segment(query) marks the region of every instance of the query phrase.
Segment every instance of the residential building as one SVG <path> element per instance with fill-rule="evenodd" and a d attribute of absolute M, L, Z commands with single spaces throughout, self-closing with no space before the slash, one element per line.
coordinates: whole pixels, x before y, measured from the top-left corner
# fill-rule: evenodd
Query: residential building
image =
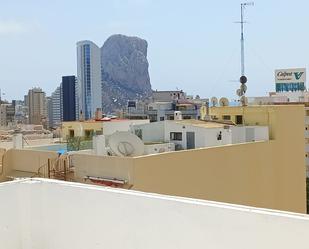
<path fill-rule="evenodd" d="M 106 135 L 110 135 L 117 131 L 129 131 L 132 129 L 133 125 L 149 123 L 149 120 L 129 120 L 115 119 L 111 119 L 106 121 L 100 121 L 90 120 L 81 122 L 79 121 L 67 122 L 63 122 L 61 129 L 62 137 L 64 140 L 68 137 L 85 137 L 89 138 L 95 134 L 99 135 L 103 134 Z"/>
<path fill-rule="evenodd" d="M 47 107 L 47 111 L 48 123 L 48 127 L 49 129 L 53 128 L 53 110 L 52 101 L 52 97 L 48 96 L 47 98 L 46 96 Z"/>
<path fill-rule="evenodd" d="M 304 120 L 305 125 L 304 130 L 305 152 L 305 160 L 306 164 L 307 178 L 309 178 L 309 119 L 309 92 L 305 90 L 306 88 L 306 68 L 296 68 L 294 69 L 280 69 L 275 71 L 275 86 L 276 92 L 270 92 L 269 96 L 255 97 L 248 98 L 249 105 L 299 105 L 304 106 L 304 117 L 301 117 L 301 120 Z"/>
<path fill-rule="evenodd" d="M 186 93 L 181 90 L 171 91 L 160 91 L 156 90 L 152 92 L 152 102 L 170 102 L 176 100 L 182 100 L 186 99 Z"/>
<path fill-rule="evenodd" d="M 20 100 L 16 100 L 15 103 L 15 118 L 16 124 L 26 124 L 28 121 L 28 106 L 24 101 Z"/>
<path fill-rule="evenodd" d="M 100 49 L 97 45 L 90 41 L 81 41 L 77 43 L 77 69 L 78 91 L 79 111 L 79 115 L 81 119 L 86 119 L 86 120 L 94 118 L 96 112 L 98 108 L 102 110 L 102 92 L 101 69 L 101 56 Z"/>
<path fill-rule="evenodd" d="M 149 102 L 151 103 L 143 102 L 138 102 L 132 107 L 128 107 L 128 108 L 125 114 L 125 118 L 134 119 L 150 119 L 151 122 L 154 122 L 168 120 L 173 120 L 175 111 L 181 111 L 183 119 L 200 119 L 200 107 L 202 106 L 202 102 L 196 103 L 192 100 L 184 99 L 178 100 L 173 100 L 166 102 Z"/>
<path fill-rule="evenodd" d="M 45 127 L 47 120 L 47 107 L 45 91 L 44 93 L 41 88 L 34 88 L 29 90 L 27 99 L 29 116 L 29 124 L 43 124 Z"/>
<path fill-rule="evenodd" d="M 65 164 L 70 176 L 61 176 L 61 179 L 68 179 L 83 183 L 99 184 L 141 191 L 195 198 L 295 212 L 306 213 L 306 177 L 304 155 L 304 124 L 303 120 L 304 112 L 303 106 L 297 105 L 271 105 L 273 106 L 221 107 L 212 107 L 209 114 L 220 122 L 226 122 L 229 115 L 230 123 L 238 121 L 239 137 L 245 139 L 242 143 L 222 144 L 216 144 L 206 147 L 187 150 L 173 151 L 128 157 L 120 156 L 97 155 L 88 151 L 75 152 L 61 157 L 66 163 L 60 162 L 58 152 L 29 150 L 10 150 L 5 153 L 3 159 L 4 170 L 0 180 L 5 180 L 9 176 L 14 177 L 28 174 L 43 177 L 58 177 L 49 175 L 48 164 L 50 169 L 62 169 Z M 255 141 L 252 130 L 242 130 L 243 126 L 262 127 L 267 126 L 269 131 L 269 139 Z M 217 138 L 217 128 L 208 135 Z M 153 134 L 160 134 L 157 130 L 153 130 Z"/>
<path fill-rule="evenodd" d="M 74 121 L 77 119 L 78 105 L 76 99 L 77 99 L 76 92 L 77 85 L 76 84 L 76 76 L 63 76 L 61 84 L 56 89 L 52 94 L 48 103 L 49 112 L 48 110 L 49 124 L 50 128 L 55 128 L 60 127 L 63 121 Z"/>
<path fill-rule="evenodd" d="M 12 102 L 12 104 L 1 103 L 3 104 L 0 104 L 0 126 L 3 127 L 8 127 L 9 125 L 13 125 L 13 124 L 15 121 L 15 106 Z"/>
<path fill-rule="evenodd" d="M 51 98 L 52 119 L 51 124 L 51 128 L 55 128 L 60 126 L 61 125 L 62 117 L 62 99 L 61 86 L 57 87 L 55 91 L 52 93 Z"/>
<path fill-rule="evenodd" d="M 133 128 L 136 134 L 146 143 L 152 143 L 156 142 L 159 143 L 166 142 L 175 144 L 177 150 L 201 148 L 218 146 L 255 141 L 269 141 L 268 126 L 241 126 L 228 125 L 223 123 L 213 122 L 209 122 L 198 120 L 177 120 L 175 121 L 167 120 L 147 124 L 135 125 Z"/>

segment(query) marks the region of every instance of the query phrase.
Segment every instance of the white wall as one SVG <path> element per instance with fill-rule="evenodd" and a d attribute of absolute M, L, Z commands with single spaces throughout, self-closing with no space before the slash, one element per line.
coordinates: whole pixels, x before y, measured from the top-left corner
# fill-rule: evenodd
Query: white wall
<path fill-rule="evenodd" d="M 253 128 L 254 128 L 254 141 L 268 141 L 269 139 L 269 128 L 264 126 L 247 126 L 246 128 L 250 127 Z M 248 141 L 246 142 L 252 142 L 250 141 L 246 140 Z"/>
<path fill-rule="evenodd" d="M 123 120 L 119 121 L 103 122 L 103 131 L 104 135 L 111 135 L 116 132 L 119 131 L 130 131 L 131 127 L 134 125 L 146 124 L 150 122 L 148 119 L 146 120 Z"/>
<path fill-rule="evenodd" d="M 153 144 L 145 145 L 145 150 L 144 154 L 146 155 L 155 154 L 166 152 L 175 151 L 175 144 L 173 143 L 159 143 L 157 144 Z"/>
<path fill-rule="evenodd" d="M 219 203 L 172 197 L 98 187 L 80 184 L 45 180 L 34 180 L 5 183 L 0 185 L 0 234 L 1 248 L 10 249 L 66 249 L 70 248 L 79 249 L 89 248 L 94 249 L 104 248 L 117 249 L 155 249 L 159 248 L 180 249 L 194 248 L 239 249 L 250 249 L 272 248 L 289 249 L 293 248 L 302 249 L 308 248 L 309 220 L 308 216 Z"/>
<path fill-rule="evenodd" d="M 233 126 L 231 127 L 232 137 L 232 142 L 233 144 L 240 143 L 244 143 L 246 140 L 246 131 L 244 127 L 242 126 Z"/>
<path fill-rule="evenodd" d="M 266 126 L 233 126 L 231 127 L 232 139 L 232 144 L 241 143 L 256 141 L 268 141 L 269 139 L 269 128 Z"/>
<path fill-rule="evenodd" d="M 165 141 L 164 132 L 165 127 L 164 123 L 166 122 L 162 121 L 160 122 L 155 122 L 143 125 L 134 125 L 134 130 L 141 129 L 142 131 L 142 139 L 144 143 L 155 142 L 163 142 Z"/>
<path fill-rule="evenodd" d="M 21 193 L 20 189 L 15 184 L 13 185 L 10 183 L 0 183 L 0 196 L 1 200 L 0 209 L 0 248 L 7 249 L 17 249 L 22 248 L 22 236 L 21 229 L 22 229 L 21 208 L 22 202 L 20 193 Z M 25 192 L 24 190 L 21 191 Z"/>
<path fill-rule="evenodd" d="M 232 143 L 232 136 L 230 130 L 222 128 L 203 128 L 188 124 L 183 124 L 172 121 L 165 121 L 165 141 L 172 142 L 176 144 L 180 144 L 186 150 L 187 146 L 186 132 L 195 132 L 195 148 L 198 148 L 216 146 L 230 144 Z M 182 132 L 182 141 L 170 141 L 170 132 Z M 217 140 L 217 137 L 221 130 L 222 136 L 222 140 Z"/>
<path fill-rule="evenodd" d="M 269 140 L 269 130 L 267 126 L 232 126 L 228 129 L 220 128 L 205 128 L 192 125 L 187 123 L 182 123 L 173 121 L 165 120 L 167 121 L 156 122 L 143 125 L 135 125 L 133 129 L 142 129 L 142 139 L 145 143 L 154 142 L 170 142 L 181 145 L 183 149 L 187 148 L 186 132 L 195 132 L 195 148 L 199 148 L 217 146 L 229 144 L 243 143 L 247 142 Z M 182 141 L 170 141 L 170 132 L 182 132 Z M 222 140 L 217 140 L 217 137 L 221 130 L 222 136 Z M 253 129 L 254 131 L 250 132 L 248 129 Z M 253 138 L 251 140 L 251 136 L 251 132 L 253 134 Z"/>

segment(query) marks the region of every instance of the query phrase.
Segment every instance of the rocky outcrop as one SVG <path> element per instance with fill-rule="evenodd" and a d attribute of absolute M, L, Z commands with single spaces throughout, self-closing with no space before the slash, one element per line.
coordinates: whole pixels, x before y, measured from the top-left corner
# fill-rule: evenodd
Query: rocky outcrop
<path fill-rule="evenodd" d="M 128 100 L 140 100 L 149 97 L 152 93 L 148 69 L 149 65 L 147 59 L 147 41 L 137 37 L 130 37 L 122 35 L 114 35 L 108 38 L 101 49 L 102 80 L 103 98 L 103 108 L 104 112 L 110 112 L 121 109 L 126 106 Z"/>

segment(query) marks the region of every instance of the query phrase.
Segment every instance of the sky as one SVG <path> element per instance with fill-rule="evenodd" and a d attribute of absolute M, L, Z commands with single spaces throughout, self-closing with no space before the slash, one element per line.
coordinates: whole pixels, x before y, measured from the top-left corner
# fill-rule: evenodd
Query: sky
<path fill-rule="evenodd" d="M 6 99 L 22 99 L 30 87 L 40 86 L 49 95 L 60 84 L 62 75 L 76 75 L 76 41 L 90 39 L 100 47 L 110 35 L 121 34 L 140 37 L 147 40 L 150 79 L 153 89 L 164 90 L 182 89 L 189 94 L 203 97 L 226 96 L 236 100 L 235 92 L 239 85 L 238 81 L 240 74 L 240 26 L 236 23 L 240 18 L 240 3 L 244 1 L 230 0 L 213 1 L 203 0 L 54 0 L 0 0 L 0 87 Z M 268 0 L 255 0 L 255 6 L 246 8 L 245 47 L 246 73 L 248 80 L 247 96 L 263 96 L 274 89 L 274 70 L 282 68 L 309 67 L 309 34 L 307 30 L 309 1 L 303 0 L 286 1 Z"/>

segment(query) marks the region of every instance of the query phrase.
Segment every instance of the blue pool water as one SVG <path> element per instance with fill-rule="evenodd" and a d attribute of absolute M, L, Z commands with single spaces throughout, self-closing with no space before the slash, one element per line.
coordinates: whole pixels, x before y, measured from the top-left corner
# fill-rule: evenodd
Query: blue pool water
<path fill-rule="evenodd" d="M 52 145 L 41 146 L 26 148 L 28 149 L 32 149 L 44 151 L 54 151 L 60 154 L 63 154 L 67 152 L 67 145 L 65 144 L 56 144 Z"/>

